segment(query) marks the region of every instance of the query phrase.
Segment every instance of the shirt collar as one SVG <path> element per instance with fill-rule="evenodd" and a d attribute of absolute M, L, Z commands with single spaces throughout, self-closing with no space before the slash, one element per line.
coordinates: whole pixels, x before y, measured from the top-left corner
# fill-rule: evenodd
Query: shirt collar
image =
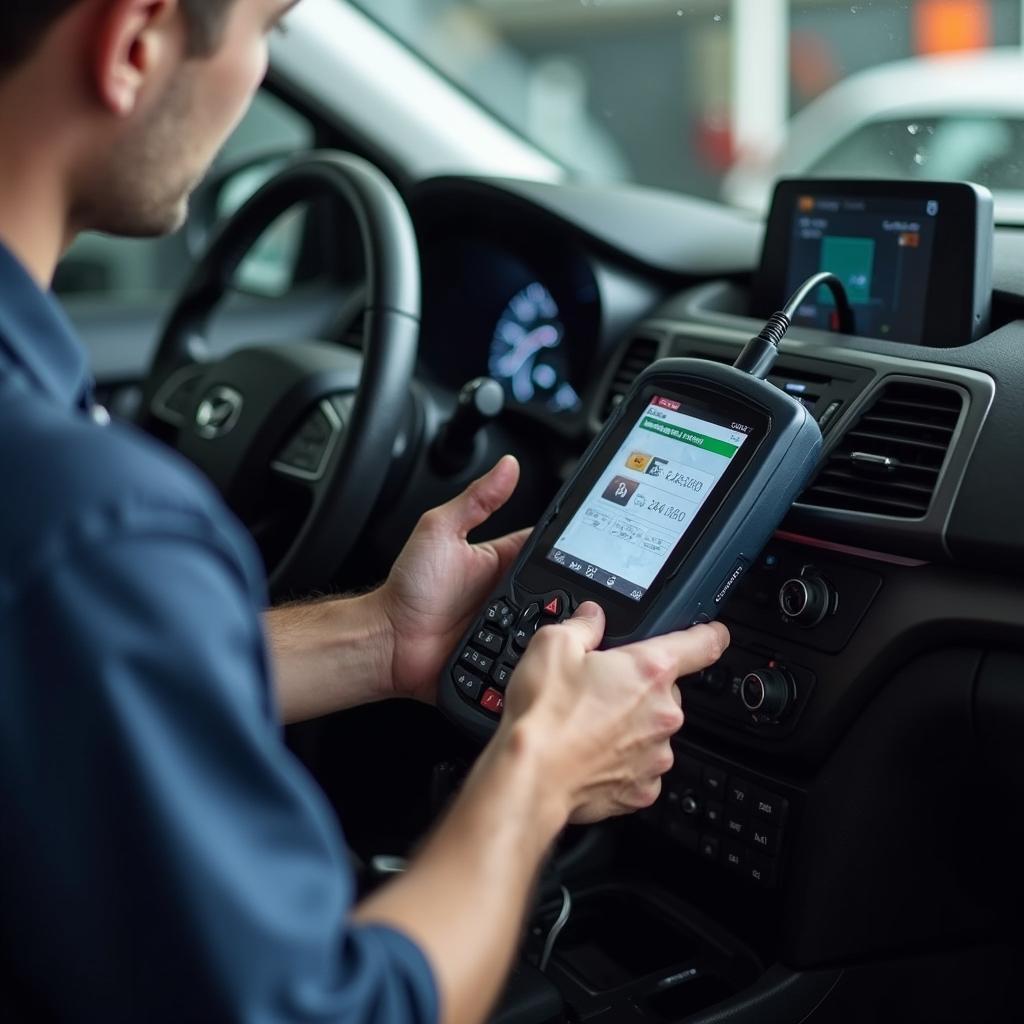
<path fill-rule="evenodd" d="M 44 292 L 14 255 L 0 242 L 0 344 L 41 389 L 64 406 L 72 407 L 80 402 L 90 383 L 86 355 L 66 314 L 53 294 Z"/>

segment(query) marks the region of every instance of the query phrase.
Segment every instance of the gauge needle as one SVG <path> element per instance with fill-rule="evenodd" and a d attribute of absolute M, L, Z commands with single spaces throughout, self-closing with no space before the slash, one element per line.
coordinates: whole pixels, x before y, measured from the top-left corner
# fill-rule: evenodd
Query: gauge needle
<path fill-rule="evenodd" d="M 545 324 L 533 330 L 518 341 L 513 349 L 499 360 L 497 367 L 498 372 L 502 377 L 509 378 L 515 376 L 524 365 L 537 353 L 543 349 L 557 347 L 561 339 L 561 332 L 555 325 Z"/>

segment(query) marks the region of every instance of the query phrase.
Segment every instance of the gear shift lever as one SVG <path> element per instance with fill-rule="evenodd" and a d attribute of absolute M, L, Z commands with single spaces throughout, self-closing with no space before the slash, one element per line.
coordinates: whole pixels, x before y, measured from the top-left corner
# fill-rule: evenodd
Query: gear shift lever
<path fill-rule="evenodd" d="M 505 392 L 501 384 L 489 377 L 479 377 L 467 383 L 460 393 L 456 410 L 451 420 L 444 425 L 433 446 L 432 459 L 435 469 L 443 475 L 455 475 L 467 468 L 473 458 L 478 433 L 503 412 L 505 405 Z"/>

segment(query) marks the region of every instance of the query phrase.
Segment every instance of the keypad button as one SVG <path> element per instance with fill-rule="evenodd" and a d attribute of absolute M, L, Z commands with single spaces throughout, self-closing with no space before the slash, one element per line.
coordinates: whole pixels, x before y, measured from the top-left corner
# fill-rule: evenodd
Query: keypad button
<path fill-rule="evenodd" d="M 480 705 L 487 711 L 497 714 L 502 712 L 504 704 L 504 697 L 501 692 L 493 688 L 488 688 L 483 694 L 480 700 Z"/>
<path fill-rule="evenodd" d="M 776 854 L 779 849 L 780 837 L 779 830 L 765 826 L 756 821 L 752 821 L 749 826 L 748 837 L 751 845 L 770 855 Z"/>
<path fill-rule="evenodd" d="M 734 777 L 729 780 L 726 790 L 726 800 L 728 804 L 744 813 L 748 812 L 751 802 L 751 787 L 745 780 Z"/>
<path fill-rule="evenodd" d="M 764 822 L 778 826 L 784 821 L 788 807 L 788 802 L 777 795 L 763 790 L 756 789 L 751 792 L 751 806 L 753 814 Z"/>
<path fill-rule="evenodd" d="M 504 600 L 498 600 L 489 605 L 484 616 L 486 624 L 507 632 L 515 622 L 518 612 L 514 607 Z"/>
<path fill-rule="evenodd" d="M 720 827 L 722 823 L 724 814 L 724 808 L 722 804 L 715 802 L 709 802 L 705 807 L 704 812 L 704 816 L 707 823 L 714 828 Z"/>
<path fill-rule="evenodd" d="M 473 644 L 492 654 L 496 655 L 500 653 L 504 645 L 504 639 L 501 634 L 486 626 L 478 630 L 472 640 Z"/>
<path fill-rule="evenodd" d="M 530 627 L 531 625 L 535 628 L 541 614 L 541 607 L 539 603 L 533 602 L 526 607 L 520 616 L 518 624 L 521 627 Z"/>
<path fill-rule="evenodd" d="M 726 840 L 723 845 L 723 862 L 730 870 L 742 871 L 745 867 L 747 851 L 742 845 L 734 841 Z"/>
<path fill-rule="evenodd" d="M 484 685 L 483 680 L 468 670 L 460 666 L 456 666 L 452 672 L 452 679 L 457 687 L 472 700 L 477 700 L 482 692 Z"/>
<path fill-rule="evenodd" d="M 519 663 L 523 652 L 510 642 L 508 648 L 502 656 L 507 663 L 513 667 Z"/>
<path fill-rule="evenodd" d="M 705 767 L 703 775 L 703 785 L 706 791 L 717 799 L 721 799 L 725 792 L 726 780 L 726 773 L 721 770 L 709 767 Z"/>
<path fill-rule="evenodd" d="M 567 610 L 567 601 L 565 595 L 560 593 L 555 593 L 545 597 L 542 603 L 542 612 L 544 617 L 558 620 L 562 620 L 566 616 Z"/>
<path fill-rule="evenodd" d="M 460 661 L 467 667 L 483 675 L 490 673 L 494 663 L 494 659 L 471 647 L 467 647 L 460 656 Z"/>
<path fill-rule="evenodd" d="M 724 820 L 724 827 L 727 834 L 734 839 L 745 839 L 748 835 L 748 823 L 743 819 L 737 817 L 730 813 L 726 813 Z"/>
<path fill-rule="evenodd" d="M 513 668 L 507 664 L 503 663 L 497 663 L 490 676 L 495 686 L 504 692 L 512 676 Z"/>
<path fill-rule="evenodd" d="M 521 626 L 512 634 L 512 643 L 513 647 L 520 651 L 525 651 L 535 634 L 535 630 L 528 625 L 526 626 Z"/>

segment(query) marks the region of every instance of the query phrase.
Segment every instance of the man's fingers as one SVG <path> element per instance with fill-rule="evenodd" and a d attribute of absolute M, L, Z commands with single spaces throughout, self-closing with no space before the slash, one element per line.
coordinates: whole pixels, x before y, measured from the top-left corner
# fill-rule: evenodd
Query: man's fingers
<path fill-rule="evenodd" d="M 519 481 L 520 469 L 518 461 L 512 455 L 505 455 L 488 473 L 471 484 L 464 492 L 441 507 L 439 511 L 450 526 L 463 539 L 473 530 L 481 525 L 509 500 Z"/>
<path fill-rule="evenodd" d="M 728 647 L 731 639 L 728 629 L 720 623 L 716 622 L 692 627 L 685 631 L 665 635 L 641 642 L 624 649 L 639 655 L 645 663 L 659 667 L 667 677 L 674 679 L 695 673 L 716 663 Z"/>
<path fill-rule="evenodd" d="M 572 630 L 587 652 L 598 649 L 603 638 L 606 625 L 605 615 L 602 608 L 594 602 L 584 602 L 572 618 L 565 621 L 558 629 Z"/>

